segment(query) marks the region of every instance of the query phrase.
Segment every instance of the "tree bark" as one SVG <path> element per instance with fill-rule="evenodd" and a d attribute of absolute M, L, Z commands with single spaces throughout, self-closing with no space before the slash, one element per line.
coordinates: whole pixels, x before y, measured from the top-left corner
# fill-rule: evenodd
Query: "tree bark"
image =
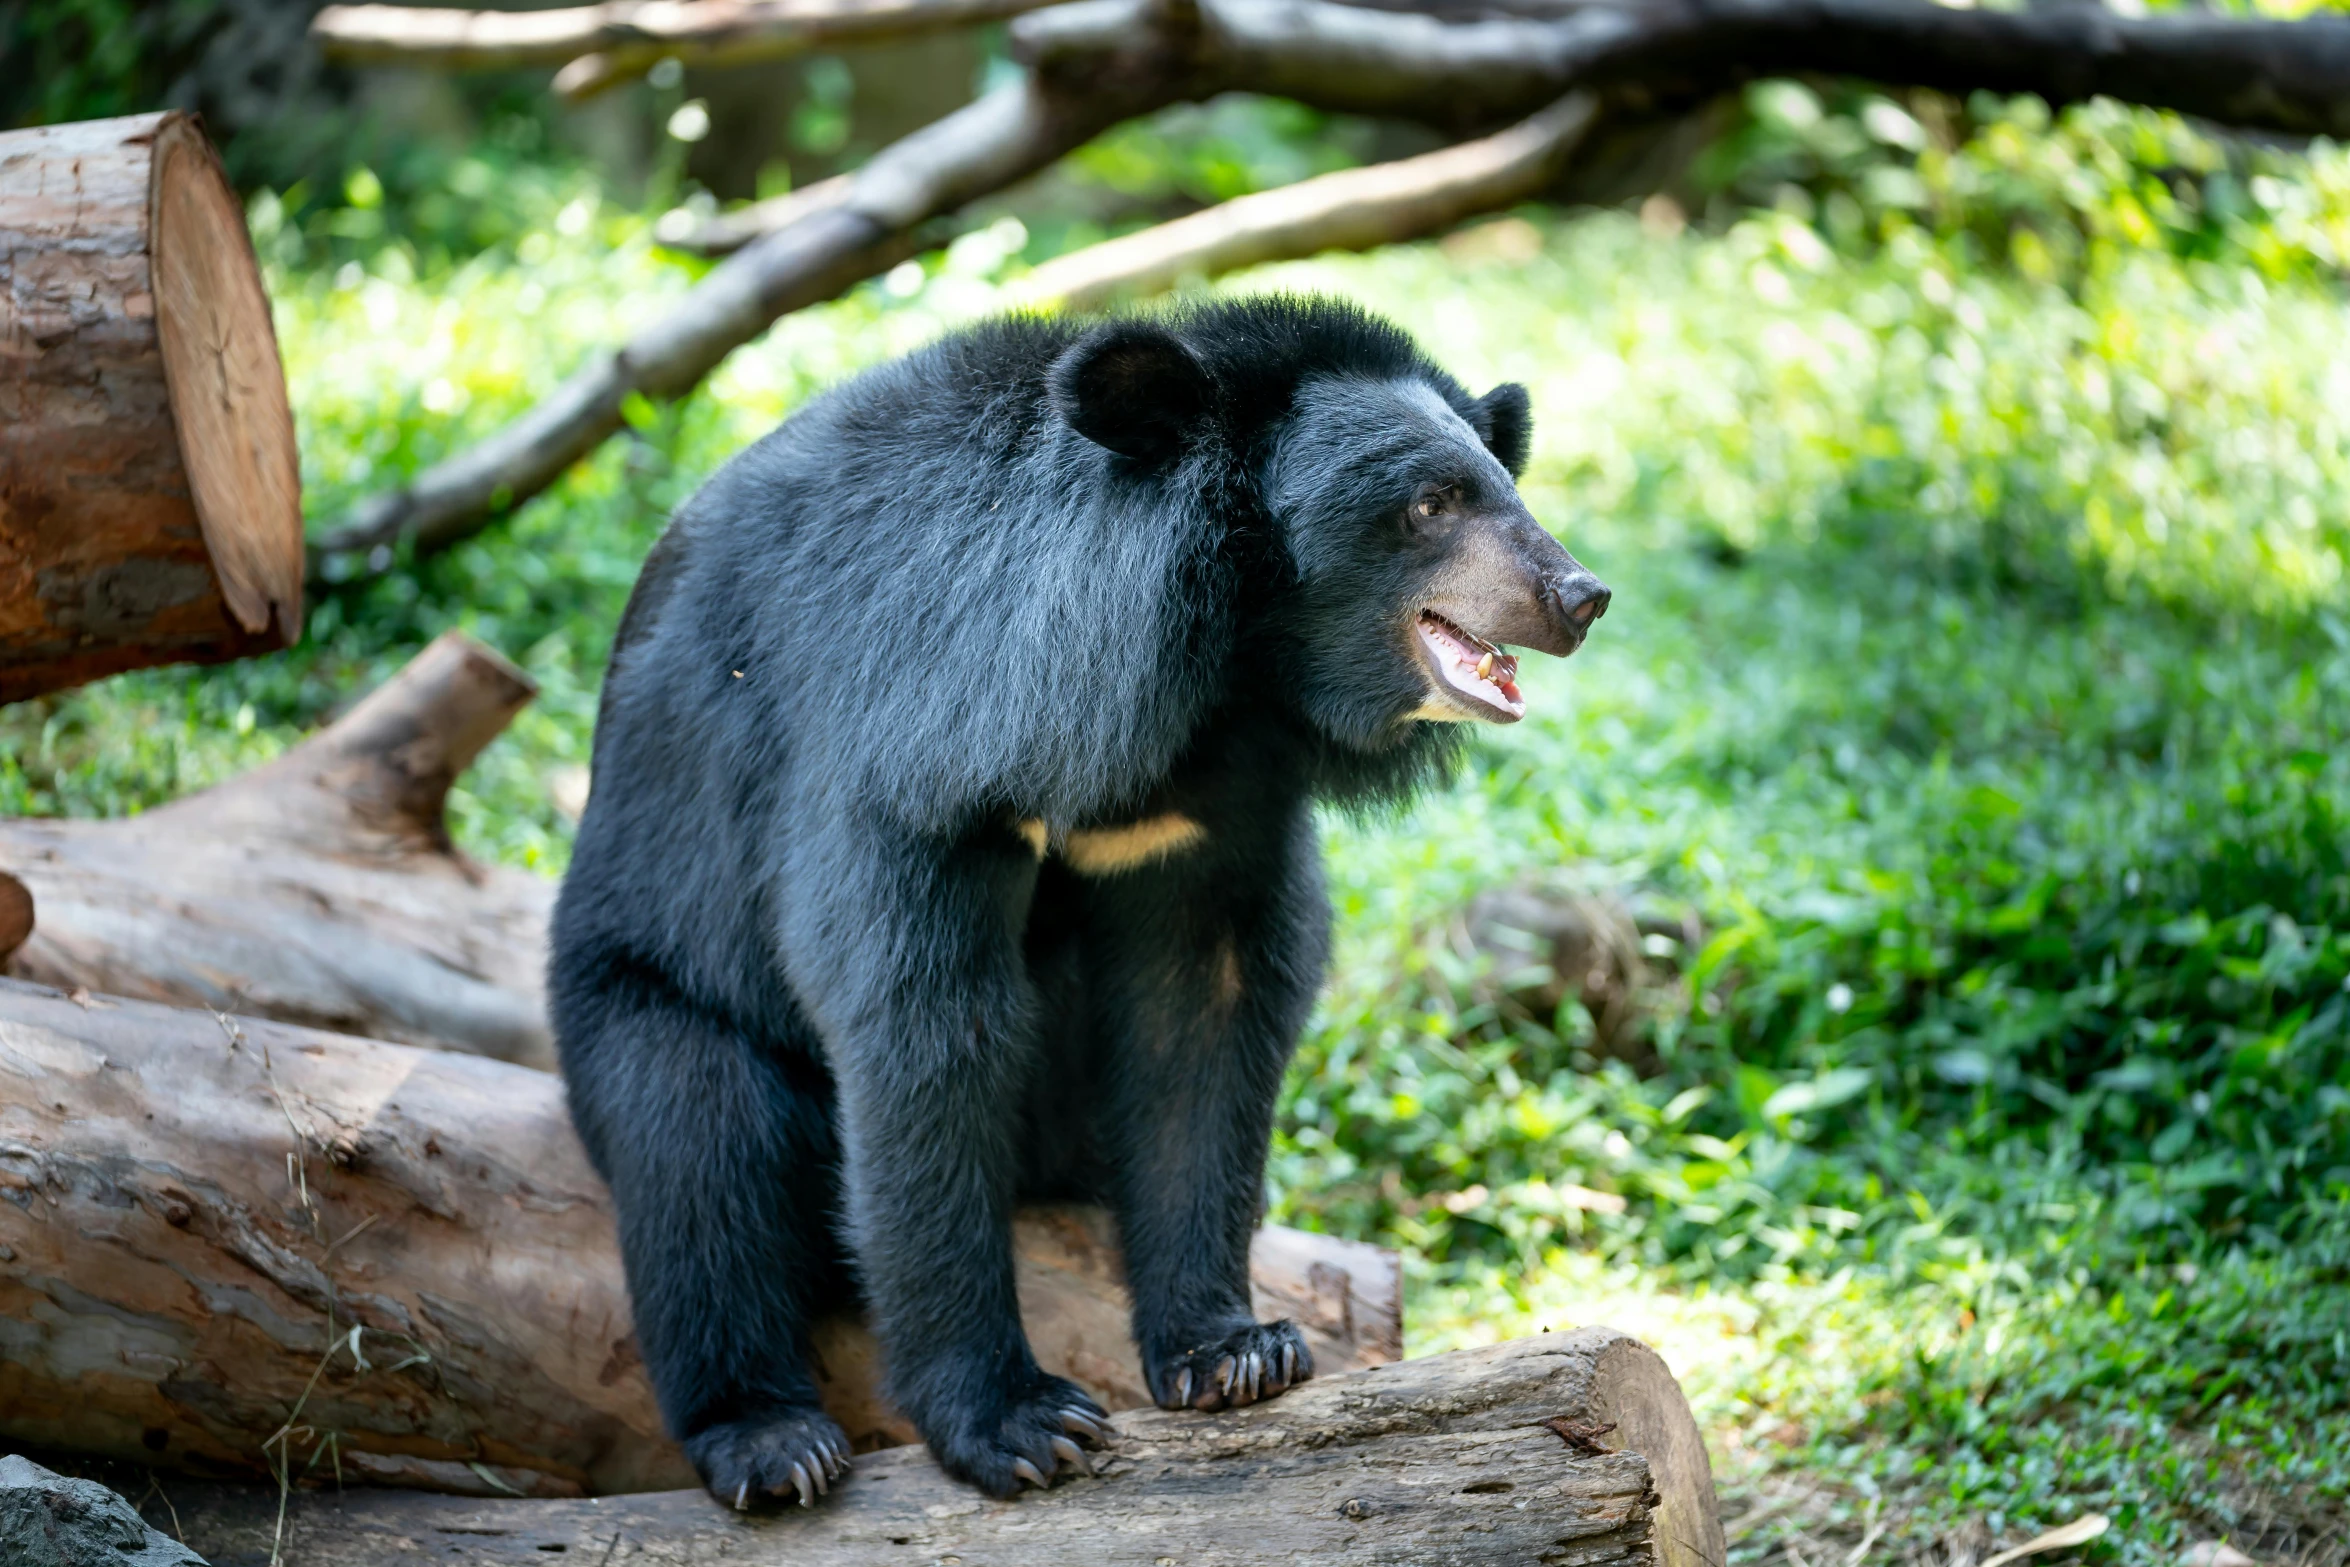
<path fill-rule="evenodd" d="M 423 1560 L 475 1567 L 535 1567 L 549 1560 L 726 1564 L 730 1567 L 878 1567 L 947 1561 L 967 1567 L 1253 1567 L 1280 1561 L 1327 1567 L 1721 1567 L 1723 1540 L 1705 1451 L 1677 1386 L 1653 1351 L 1615 1330 L 1588 1327 L 1316 1381 L 1244 1411 L 1210 1416 L 1143 1411 L 1118 1416 L 1119 1443 L 1093 1479 L 1071 1479 L 1011 1502 L 992 1502 L 945 1477 L 918 1447 L 858 1458 L 854 1473 L 814 1510 L 738 1516 L 695 1492 L 582 1502 L 488 1501 L 362 1492 L 297 1496 L 284 1537 L 289 1567 L 383 1567 Z M 189 1541 L 217 1567 L 263 1567 L 277 1518 L 275 1494 L 174 1487 L 172 1505 Z"/>
<path fill-rule="evenodd" d="M 445 634 L 338 721 L 252 773 L 124 820 L 0 819 L 0 866 L 31 891 L 37 926 L 8 961 L 8 973 L 45 984 L 294 1021 L 334 1030 L 483 1054 L 551 1070 L 555 1055 L 543 997 L 544 944 L 554 885 L 523 870 L 475 863 L 452 845 L 442 816 L 448 787 L 536 692 L 529 678 L 497 654 L 457 632 Z"/>
<path fill-rule="evenodd" d="M 1146 230 L 1097 244 L 1046 262 L 1009 289 L 1010 303 L 1088 309 L 1170 287 L 1186 276 L 1203 277 L 1271 261 L 1304 257 L 1335 249 L 1360 250 L 1430 234 L 1469 217 L 1535 197 L 1554 181 L 1599 112 L 1594 96 L 1577 93 L 1494 136 L 1397 162 L 1337 172 L 1233 200 Z"/>
<path fill-rule="evenodd" d="M 1418 11 L 1377 10 L 1332 0 L 1202 0 L 1196 50 L 1205 72 L 1224 90 L 1284 95 L 1326 110 L 1397 116 L 1467 132 L 1523 115 L 1578 88 L 1600 88 L 1643 103 L 1664 99 L 1694 104 L 1752 79 L 1794 73 L 1844 75 L 1892 85 L 2036 94 L 2058 107 L 2100 95 L 2243 127 L 2305 135 L 2350 134 L 2350 18 L 2321 16 L 2295 21 L 2234 18 L 2206 12 L 2129 17 L 2100 5 L 1964 9 L 1912 0 L 1662 0 L 1569 6 L 1548 17 L 1492 16 L 1461 22 Z M 1082 55 L 1147 21 L 1154 0 L 1088 0 L 1026 17 L 1014 30 L 1022 59 L 1043 66 L 1064 48 Z"/>
<path fill-rule="evenodd" d="M 507 69 L 531 65 L 564 65 L 553 83 L 558 93 L 575 101 L 637 76 L 664 57 L 699 66 L 724 66 L 873 43 L 1001 20 L 1052 0 L 607 0 L 603 4 L 521 12 L 378 4 L 330 5 L 319 12 L 310 29 L 327 59 L 346 64 L 389 64 L 457 69 Z"/>
<path fill-rule="evenodd" d="M 236 197 L 192 118 L 169 113 L 0 133 L 0 704 L 129 669 L 183 661 L 216 661 L 291 645 L 302 624 L 302 525 L 294 434 L 270 314 Z"/>
<path fill-rule="evenodd" d="M 491 1060 L 0 980 L 0 1440 L 216 1475 L 266 1475 L 280 1453 L 298 1474 L 480 1494 L 582 1495 L 691 1485 L 693 1475 L 665 1435 L 634 1343 L 608 1198 L 574 1137 L 556 1078 Z M 1146 1401 L 1129 1339 L 1115 1242 L 1098 1212 L 1052 1208 L 1023 1214 L 1016 1228 L 1021 1299 L 1038 1359 L 1116 1410 Z M 1297 1319 L 1321 1368 L 1332 1373 L 1396 1358 L 1401 1349 L 1397 1262 L 1374 1246 L 1266 1229 L 1251 1252 L 1259 1309 Z M 815 1356 L 827 1404 L 861 1450 L 907 1442 L 914 1434 L 878 1393 L 878 1348 L 860 1324 L 823 1323 Z"/>

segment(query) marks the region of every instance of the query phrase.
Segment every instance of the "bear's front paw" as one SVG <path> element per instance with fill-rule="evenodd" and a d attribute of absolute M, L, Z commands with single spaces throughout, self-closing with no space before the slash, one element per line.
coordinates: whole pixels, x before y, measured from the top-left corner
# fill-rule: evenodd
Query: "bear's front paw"
<path fill-rule="evenodd" d="M 1095 1471 L 1086 1450 L 1107 1448 L 1117 1436 L 1100 1406 L 1072 1382 L 1039 1372 L 1032 1386 L 1006 1404 L 998 1418 L 958 1423 L 958 1428 L 929 1438 L 933 1454 L 948 1473 L 998 1498 L 1010 1498 L 1027 1487 L 1048 1487 L 1069 1471 L 1091 1476 Z"/>
<path fill-rule="evenodd" d="M 800 1506 L 809 1506 L 851 1467 L 848 1440 L 834 1421 L 818 1408 L 785 1408 L 704 1429 L 683 1442 L 684 1450 L 715 1498 L 739 1510 L 747 1510 L 758 1500 L 796 1495 Z"/>
<path fill-rule="evenodd" d="M 1314 1375 L 1311 1355 L 1297 1327 L 1286 1319 L 1267 1324 L 1248 1324 L 1209 1344 L 1164 1356 L 1149 1372 L 1154 1399 L 1162 1408 L 1210 1411 L 1242 1407 L 1278 1394 Z"/>

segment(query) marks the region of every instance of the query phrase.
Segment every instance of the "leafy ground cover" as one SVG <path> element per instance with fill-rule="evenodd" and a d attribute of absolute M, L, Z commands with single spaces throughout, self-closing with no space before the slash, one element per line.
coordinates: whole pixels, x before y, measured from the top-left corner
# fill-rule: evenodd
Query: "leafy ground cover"
<path fill-rule="evenodd" d="M 1461 779 L 1401 817 L 1328 823 L 1341 958 L 1285 1099 L 1271 1182 L 1278 1215 L 1407 1248 L 1418 1348 L 1602 1319 L 1651 1335 L 1689 1379 L 1732 1493 L 1741 1560 L 1957 1559 L 2095 1509 L 2116 1522 L 2090 1555 L 2140 1565 L 2223 1536 L 2268 1561 L 2350 1561 L 2350 390 L 2340 269 L 2350 257 L 2350 158 L 2223 145 L 2156 115 L 1820 97 L 1771 84 L 1682 212 L 1514 216 L 1435 243 L 1266 271 L 1224 286 L 1330 289 L 1398 317 L 1471 382 L 1528 381 L 1538 413 L 1529 501 L 1618 592 L 1587 652 L 1528 672 L 1535 716 L 1481 744 Z M 268 757 L 448 625 L 463 625 L 523 662 L 544 694 L 459 788 L 456 826 L 474 852 L 559 873 L 568 841 L 550 781 L 585 761 L 598 672 L 627 587 L 668 506 L 814 389 L 992 307 L 1000 283 L 1077 228 L 1016 204 L 944 251 L 778 329 L 680 406 L 633 408 L 630 434 L 477 542 L 325 596 L 293 653 L 209 672 L 153 671 L 0 712 L 0 810 L 131 812 Z M 338 192 L 257 198 L 317 516 L 490 428 L 695 276 L 575 170 L 484 182 L 458 162 L 424 218 L 356 170 Z M 1543 1018 L 1494 1003 L 1493 962 L 1464 953 L 1456 922 L 1480 891 L 1515 885 L 1620 896 L 1679 912 L 1683 937 L 1651 934 L 1639 1049 L 1603 1054 L 1577 1002 Z M 1273 116 L 1273 149 L 1230 107 L 1102 147 L 1064 178 L 1221 193 L 1342 159 L 1355 131 Z"/>

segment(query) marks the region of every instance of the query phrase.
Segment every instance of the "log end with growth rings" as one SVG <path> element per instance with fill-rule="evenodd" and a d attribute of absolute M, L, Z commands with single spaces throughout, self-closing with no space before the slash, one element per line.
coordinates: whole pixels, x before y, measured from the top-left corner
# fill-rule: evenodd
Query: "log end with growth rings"
<path fill-rule="evenodd" d="M 0 132 L 0 703 L 20 700 L 126 670 L 178 662 L 211 662 L 279 649 L 299 638 L 302 616 L 302 522 L 294 431 L 269 308 L 238 200 L 195 119 L 179 112 Z"/>
<path fill-rule="evenodd" d="M 243 630 L 289 645 L 299 639 L 303 604 L 302 513 L 293 420 L 268 302 L 236 197 L 217 158 L 192 117 L 167 113 L 155 130 L 150 188 L 153 286 L 158 335 L 190 490 L 223 601 Z"/>

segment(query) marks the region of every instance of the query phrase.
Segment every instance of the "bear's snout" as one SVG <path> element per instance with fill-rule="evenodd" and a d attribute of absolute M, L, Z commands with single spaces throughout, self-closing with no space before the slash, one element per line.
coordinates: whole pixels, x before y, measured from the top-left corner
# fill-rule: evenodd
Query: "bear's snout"
<path fill-rule="evenodd" d="M 1477 522 L 1458 543 L 1450 568 L 1438 575 L 1430 606 L 1487 641 L 1563 656 L 1575 652 L 1610 602 L 1610 590 L 1532 519 L 1521 511 Z"/>

